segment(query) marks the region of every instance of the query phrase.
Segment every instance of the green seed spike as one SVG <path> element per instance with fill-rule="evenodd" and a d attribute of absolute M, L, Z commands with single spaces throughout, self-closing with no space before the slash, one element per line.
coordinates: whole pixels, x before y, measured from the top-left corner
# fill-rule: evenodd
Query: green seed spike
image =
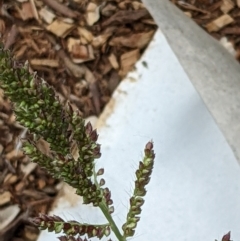
<path fill-rule="evenodd" d="M 105 187 L 105 180 L 98 177 L 104 173 L 104 169 L 99 169 L 96 174 L 95 167 L 95 160 L 101 156 L 100 145 L 97 143 L 98 135 L 90 123 L 85 124 L 84 120 L 80 115 L 79 111 L 74 111 L 70 103 L 62 104 L 54 89 L 45 81 L 34 74 L 30 74 L 28 70 L 28 64 L 21 64 L 12 58 L 11 53 L 0 48 L 0 86 L 4 91 L 5 95 L 13 102 L 14 109 L 17 120 L 23 125 L 28 128 L 28 132 L 22 146 L 24 152 L 29 156 L 32 161 L 37 163 L 48 171 L 53 177 L 61 179 L 76 189 L 76 193 L 83 197 L 83 204 L 91 204 L 95 207 L 100 208 L 108 223 L 103 225 L 95 224 L 84 224 L 73 221 L 65 221 L 56 216 L 41 215 L 37 218 L 33 219 L 33 223 L 41 229 L 48 229 L 48 231 L 63 232 L 66 236 L 59 237 L 60 241 L 88 241 L 87 237 L 96 237 L 100 239 L 104 236 L 108 236 L 111 230 L 115 235 L 118 241 L 126 241 L 127 237 L 130 237 L 134 235 L 137 224 L 140 219 L 141 208 L 144 203 L 143 197 L 146 193 L 146 186 L 149 182 L 152 171 L 155 156 L 152 142 L 147 143 L 144 151 L 145 155 L 136 172 L 136 177 L 134 191 L 130 201 L 130 206 L 125 223 L 122 227 L 123 232 L 120 231 L 115 222 L 112 215 L 114 211 L 113 203 L 110 190 Z M 75 238 L 74 235 L 80 235 Z"/>

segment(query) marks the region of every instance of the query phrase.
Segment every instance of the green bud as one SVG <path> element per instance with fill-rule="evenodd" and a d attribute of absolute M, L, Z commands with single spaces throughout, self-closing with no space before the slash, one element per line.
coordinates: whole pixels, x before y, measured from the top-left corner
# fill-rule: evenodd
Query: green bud
<path fill-rule="evenodd" d="M 135 188 L 135 192 L 134 192 L 136 196 L 145 196 L 146 195 L 146 191 L 145 188 L 141 188 L 143 189 L 138 189 L 136 190 Z"/>
<path fill-rule="evenodd" d="M 145 177 L 140 177 L 138 180 L 139 183 L 145 182 Z"/>
<path fill-rule="evenodd" d="M 27 121 L 28 122 L 24 122 L 24 126 L 27 127 L 29 127 L 31 124 L 31 122 Z"/>
<path fill-rule="evenodd" d="M 134 206 L 139 207 L 141 207 L 144 203 L 144 199 L 140 197 L 136 197 L 136 199 L 134 201 Z"/>
<path fill-rule="evenodd" d="M 151 170 L 145 169 L 143 169 L 142 172 L 142 174 L 151 174 Z"/>
<path fill-rule="evenodd" d="M 107 237 L 110 235 L 111 231 L 111 230 L 109 226 L 107 226 L 104 231 L 104 235 Z"/>
<path fill-rule="evenodd" d="M 129 222 L 126 226 L 127 229 L 132 229 L 136 228 L 137 224 L 138 223 L 132 222 L 130 224 Z"/>
<path fill-rule="evenodd" d="M 29 85 L 32 89 L 34 86 L 34 78 L 31 78 Z"/>
<path fill-rule="evenodd" d="M 135 231 L 126 227 L 123 226 L 122 228 L 124 232 L 124 236 L 127 237 L 132 237 L 134 235 Z"/>
<path fill-rule="evenodd" d="M 36 132 L 40 132 L 44 130 L 44 127 L 41 125 L 40 125 L 35 128 Z"/>
<path fill-rule="evenodd" d="M 47 121 L 50 122 L 53 120 L 52 116 L 49 114 L 47 117 Z"/>
<path fill-rule="evenodd" d="M 43 119 L 41 123 L 43 126 L 47 124 L 47 121 Z"/>
<path fill-rule="evenodd" d="M 44 101 L 41 99 L 40 98 L 37 102 L 38 105 L 44 105 Z"/>
<path fill-rule="evenodd" d="M 129 219 L 128 220 L 129 223 L 134 222 L 135 223 L 139 222 L 140 218 L 141 217 L 133 217 Z"/>
<path fill-rule="evenodd" d="M 24 87 L 28 87 L 28 82 L 29 84 L 28 80 L 25 80 L 22 82 Z"/>
<path fill-rule="evenodd" d="M 15 88 L 19 87 L 17 82 L 12 82 L 11 84 L 11 88 L 15 89 Z"/>
<path fill-rule="evenodd" d="M 35 104 L 33 105 L 34 109 L 39 109 L 40 106 L 37 104 Z"/>
<path fill-rule="evenodd" d="M 112 206 L 108 208 L 108 211 L 111 215 L 114 211 L 114 206 Z"/>
<path fill-rule="evenodd" d="M 131 212 L 131 214 L 134 215 L 140 215 L 142 210 L 140 209 L 142 208 L 137 208 L 133 209 L 132 207 Z"/>
<path fill-rule="evenodd" d="M 58 101 L 54 101 L 53 104 L 54 108 L 55 107 L 61 106 L 60 105 Z"/>
<path fill-rule="evenodd" d="M 153 161 L 153 159 L 151 158 L 148 158 L 144 159 L 144 165 L 147 166 L 152 165 Z"/>
<path fill-rule="evenodd" d="M 45 140 L 49 143 L 52 143 L 53 139 L 52 141 L 52 138 L 49 137 Z"/>
<path fill-rule="evenodd" d="M 56 233 L 60 233 L 62 231 L 63 227 L 63 222 L 59 222 L 61 223 L 57 222 L 59 223 L 55 222 L 54 229 L 54 230 Z"/>

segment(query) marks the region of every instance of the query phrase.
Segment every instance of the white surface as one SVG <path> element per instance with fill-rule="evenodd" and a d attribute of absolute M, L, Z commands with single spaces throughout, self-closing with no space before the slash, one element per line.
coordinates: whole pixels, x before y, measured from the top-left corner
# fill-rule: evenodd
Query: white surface
<path fill-rule="evenodd" d="M 152 139 L 155 145 L 156 160 L 151 182 L 148 187 L 148 191 L 141 218 L 136 231 L 135 240 L 142 241 L 150 240 L 197 241 L 221 239 L 222 235 L 231 230 L 233 241 L 240 240 L 239 224 L 240 220 L 240 171 L 239 166 L 231 150 L 175 56 L 159 30 L 145 54 L 137 65 L 137 70 L 122 82 L 116 91 L 111 101 L 98 122 L 100 138 L 98 142 L 102 144 L 102 157 L 97 163 L 98 167 L 105 166 L 105 175 L 106 185 L 110 188 L 115 205 L 114 217 L 121 228 L 127 212 L 128 201 L 133 185 L 135 169 L 142 157 L 143 148 L 148 141 Z M 92 217 L 84 212 L 82 208 L 76 206 L 75 211 L 71 208 L 56 210 L 52 213 L 61 214 L 69 219 L 74 219 L 90 221 Z M 39 239 L 41 241 L 54 241 L 53 236 L 43 232 Z M 141 61 L 147 61 L 148 68 L 144 67 Z M 100 215 L 93 218 L 101 222 Z"/>

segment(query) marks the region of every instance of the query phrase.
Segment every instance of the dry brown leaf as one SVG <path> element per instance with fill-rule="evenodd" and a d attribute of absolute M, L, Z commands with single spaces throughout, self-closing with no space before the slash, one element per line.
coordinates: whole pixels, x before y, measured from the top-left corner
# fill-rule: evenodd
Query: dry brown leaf
<path fill-rule="evenodd" d="M 145 47 L 149 42 L 152 38 L 155 31 L 151 31 L 143 33 L 132 34 L 129 36 L 122 36 L 113 38 L 109 43 L 110 46 L 123 46 L 133 48 L 137 48 L 141 49 Z"/>
<path fill-rule="evenodd" d="M 57 16 L 52 12 L 50 11 L 45 7 L 43 8 L 39 11 L 39 14 L 46 23 L 51 24 L 55 18 Z"/>
<path fill-rule="evenodd" d="M 119 75 L 123 77 L 124 76 L 132 69 L 134 65 L 137 61 L 139 59 L 140 55 L 139 49 L 138 49 L 122 54 L 121 57 L 121 68 L 119 72 Z"/>
<path fill-rule="evenodd" d="M 230 15 L 226 14 L 224 15 L 223 15 L 215 20 L 211 22 L 206 25 L 206 29 L 210 32 L 216 32 L 222 28 L 233 22 L 234 22 L 234 20 Z"/>
<path fill-rule="evenodd" d="M 226 14 L 227 13 L 234 8 L 235 5 L 233 1 L 229 0 L 223 0 L 222 3 L 221 7 L 220 8 L 222 12 Z"/>
<path fill-rule="evenodd" d="M 79 150 L 78 145 L 76 141 L 73 141 L 71 144 L 70 151 L 72 156 L 75 161 L 77 161 L 80 155 L 79 154 Z"/>
<path fill-rule="evenodd" d="M 30 65 L 35 66 L 46 66 L 50 67 L 55 68 L 59 67 L 59 63 L 58 60 L 54 59 L 30 59 Z"/>
<path fill-rule="evenodd" d="M 43 154 L 47 156 L 51 156 L 51 153 L 50 144 L 41 138 L 35 143 L 35 144 L 38 150 Z"/>
<path fill-rule="evenodd" d="M 114 69 L 118 69 L 119 67 L 119 65 L 116 57 L 112 52 L 109 57 L 108 56 L 109 61 Z"/>
<path fill-rule="evenodd" d="M 59 19 L 56 20 L 49 25 L 48 25 L 46 29 L 51 32 L 55 35 L 59 37 L 60 37 L 64 38 L 75 26 L 72 24 L 67 23 Z"/>

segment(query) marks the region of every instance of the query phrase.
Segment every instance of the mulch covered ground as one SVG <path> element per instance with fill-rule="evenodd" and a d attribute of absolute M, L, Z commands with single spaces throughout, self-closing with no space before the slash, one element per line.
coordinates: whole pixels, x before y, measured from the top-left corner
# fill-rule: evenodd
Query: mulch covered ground
<path fill-rule="evenodd" d="M 150 41 L 157 27 L 148 12 L 140 1 L 128 0 L 110 0 L 106 1 L 90 0 L 10 0 L 0 2 L 0 29 L 1 39 L 6 49 L 10 48 L 17 59 L 23 62 L 28 61 L 33 71 L 37 71 L 39 75 L 55 88 L 63 101 L 71 101 L 73 105 L 81 111 L 83 117 L 98 116 L 110 98 L 112 93 L 121 80 L 133 67 Z M 21 145 L 20 138 L 24 136 L 26 130 L 16 123 L 12 110 L 11 105 L 0 89 L 0 241 L 12 240 L 17 241 L 33 241 L 37 239 L 39 231 L 28 222 L 26 218 L 36 216 L 39 212 L 46 213 L 49 209 L 58 191 L 58 181 L 53 179 L 43 170 L 32 163 L 20 150 Z M 171 0 L 181 10 L 215 38 L 221 41 L 238 60 L 240 51 L 240 0 L 235 1 L 229 0 Z"/>
<path fill-rule="evenodd" d="M 173 4 L 180 8 L 185 14 L 193 20 L 200 26 L 208 33 L 220 42 L 237 60 L 240 60 L 240 0 L 177 0 L 171 0 Z"/>

